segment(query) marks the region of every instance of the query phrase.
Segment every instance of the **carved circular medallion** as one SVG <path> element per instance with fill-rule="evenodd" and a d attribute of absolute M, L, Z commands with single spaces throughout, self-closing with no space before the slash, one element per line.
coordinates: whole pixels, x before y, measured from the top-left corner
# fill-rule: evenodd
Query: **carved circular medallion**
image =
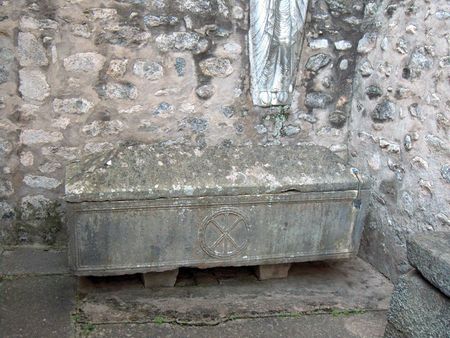
<path fill-rule="evenodd" d="M 229 208 L 225 208 L 220 210 L 212 215 L 208 216 L 203 222 L 199 230 L 199 238 L 202 249 L 210 256 L 220 258 L 233 256 L 245 249 L 248 243 L 249 227 L 245 217 L 237 211 Z"/>

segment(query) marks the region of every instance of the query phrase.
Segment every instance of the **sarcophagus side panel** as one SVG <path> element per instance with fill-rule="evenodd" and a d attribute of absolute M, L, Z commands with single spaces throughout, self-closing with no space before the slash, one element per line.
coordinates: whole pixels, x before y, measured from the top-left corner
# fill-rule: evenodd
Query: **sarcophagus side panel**
<path fill-rule="evenodd" d="M 350 257 L 357 249 L 360 231 L 356 219 L 357 210 L 354 205 L 358 191 L 338 191 L 336 192 L 269 194 L 252 196 L 204 197 L 162 200 L 146 200 L 78 203 L 70 204 L 71 253 L 73 270 L 79 275 L 96 275 L 135 272 L 160 271 L 184 266 L 201 267 L 251 265 Z"/>

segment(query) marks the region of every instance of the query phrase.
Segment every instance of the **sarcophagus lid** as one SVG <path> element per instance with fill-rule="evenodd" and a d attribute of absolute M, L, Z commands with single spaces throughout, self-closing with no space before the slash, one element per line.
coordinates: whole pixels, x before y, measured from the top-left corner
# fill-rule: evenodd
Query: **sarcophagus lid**
<path fill-rule="evenodd" d="M 290 192 L 316 192 L 353 190 L 358 188 L 359 181 L 350 168 L 343 160 L 326 148 L 317 146 L 225 147 L 214 147 L 201 150 L 194 148 L 139 145 L 119 148 L 99 155 L 95 154 L 69 165 L 66 172 L 66 197 L 69 202 L 150 199 L 207 196 L 225 196 L 267 194 Z"/>
<path fill-rule="evenodd" d="M 101 275 L 169 270 L 184 266 L 201 267 L 252 265 L 282 263 L 332 258 L 347 258 L 357 252 L 361 233 L 361 223 L 358 218 L 361 198 L 364 194 L 359 177 L 351 167 L 326 148 L 306 145 L 283 147 L 213 147 L 200 150 L 195 148 L 135 145 L 121 147 L 105 153 L 91 155 L 69 165 L 66 174 L 66 193 L 70 242 L 70 260 L 74 272 L 79 275 Z"/>

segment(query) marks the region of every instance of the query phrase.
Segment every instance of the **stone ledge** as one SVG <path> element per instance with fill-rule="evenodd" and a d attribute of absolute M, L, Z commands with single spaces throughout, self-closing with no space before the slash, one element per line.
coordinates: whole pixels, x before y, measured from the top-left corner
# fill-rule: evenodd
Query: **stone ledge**
<path fill-rule="evenodd" d="M 422 276 L 446 295 L 450 298 L 450 232 L 433 232 L 412 236 L 407 242 L 407 256 L 410 263 L 412 265 L 422 274 Z"/>

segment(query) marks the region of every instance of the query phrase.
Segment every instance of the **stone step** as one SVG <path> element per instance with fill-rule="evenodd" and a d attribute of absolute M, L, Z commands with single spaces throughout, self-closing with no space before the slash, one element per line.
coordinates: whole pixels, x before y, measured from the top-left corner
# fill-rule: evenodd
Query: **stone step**
<path fill-rule="evenodd" d="M 434 232 L 432 233 L 426 233 L 413 236 L 407 241 L 407 256 L 411 265 L 417 268 L 421 275 L 447 296 L 450 297 L 450 232 Z"/>

